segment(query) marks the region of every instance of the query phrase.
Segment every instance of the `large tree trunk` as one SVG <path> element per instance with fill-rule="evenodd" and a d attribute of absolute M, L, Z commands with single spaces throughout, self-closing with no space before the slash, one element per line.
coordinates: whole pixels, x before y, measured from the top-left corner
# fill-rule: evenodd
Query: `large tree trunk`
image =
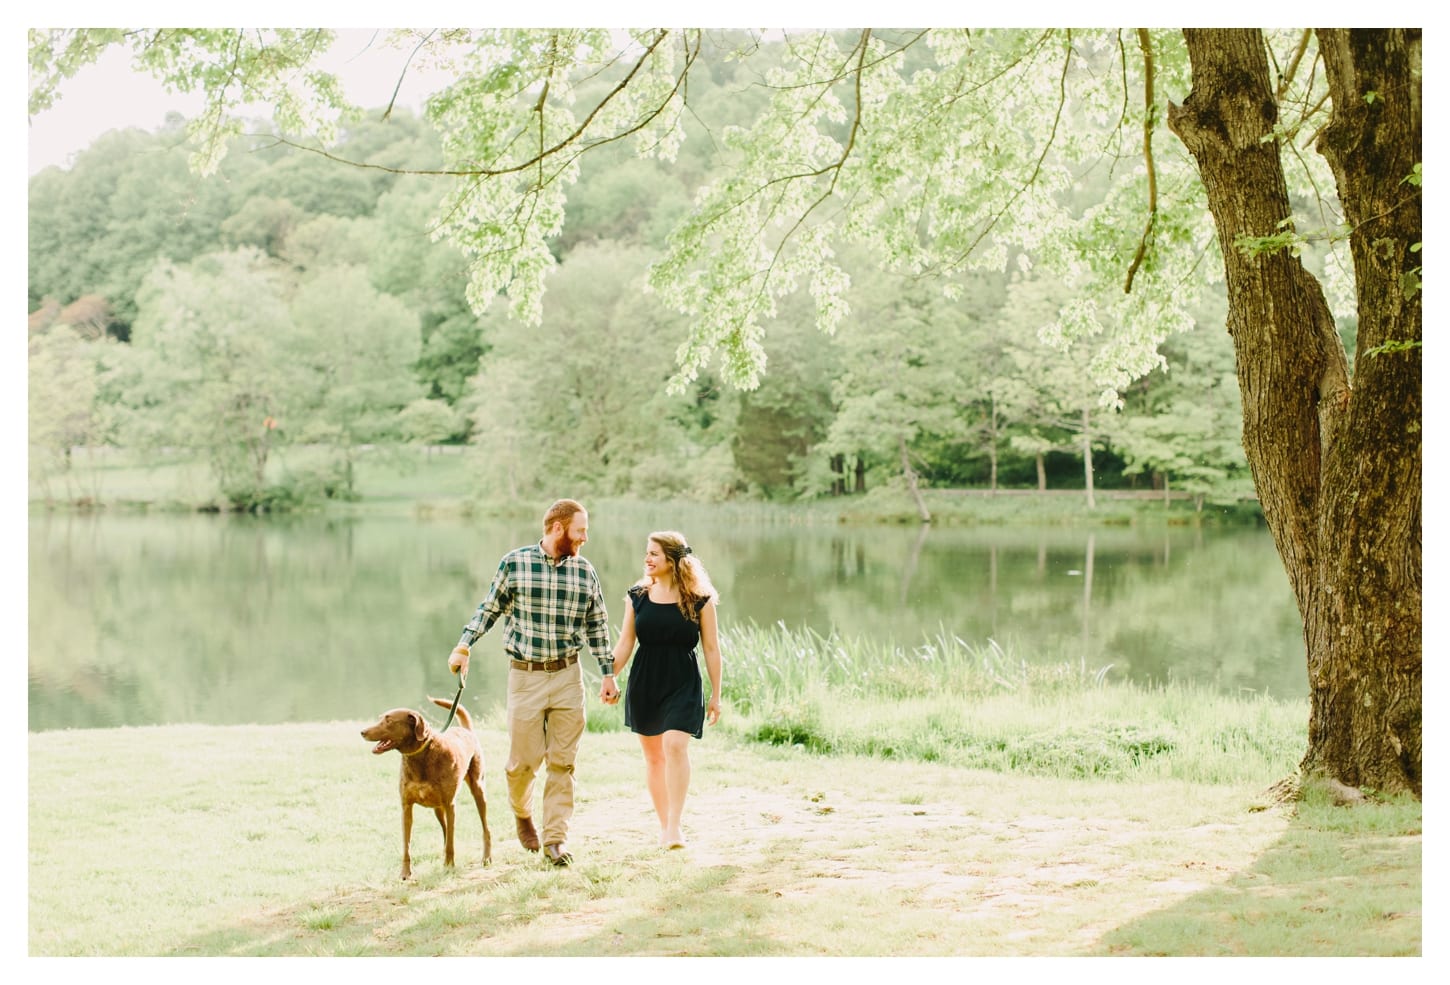
<path fill-rule="evenodd" d="M 1343 348 L 1319 284 L 1287 250 L 1248 256 L 1235 245 L 1236 238 L 1273 236 L 1291 212 L 1277 141 L 1267 139 L 1278 117 L 1263 40 L 1258 30 L 1184 30 L 1193 71 L 1193 90 L 1181 106 L 1169 106 L 1169 124 L 1197 160 L 1224 258 L 1229 296 L 1228 330 L 1233 338 L 1243 403 L 1244 445 L 1262 507 L 1295 594 L 1304 624 L 1311 701 L 1308 748 L 1300 769 L 1347 785 L 1389 792 L 1421 792 L 1421 297 L 1404 278 L 1418 264 L 1421 206 L 1418 186 L 1402 183 L 1420 160 L 1420 34 L 1419 30 L 1322 31 L 1319 35 L 1335 109 L 1319 145 L 1335 170 L 1340 200 L 1350 225 L 1358 294 L 1358 344 L 1353 388 Z M 1375 356 L 1368 351 L 1387 342 L 1412 343 Z"/>

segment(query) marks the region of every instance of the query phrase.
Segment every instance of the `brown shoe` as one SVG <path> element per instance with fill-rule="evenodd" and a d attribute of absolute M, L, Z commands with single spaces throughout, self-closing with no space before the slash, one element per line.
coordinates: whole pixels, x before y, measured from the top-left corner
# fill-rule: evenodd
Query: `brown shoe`
<path fill-rule="evenodd" d="M 537 852 L 540 848 L 540 843 L 536 830 L 530 817 L 516 816 L 516 827 L 519 840 L 522 846 L 530 852 Z"/>
<path fill-rule="evenodd" d="M 547 860 L 557 867 L 568 867 L 572 862 L 572 856 L 563 850 L 562 845 L 556 843 L 552 843 L 544 846 L 544 854 Z"/>

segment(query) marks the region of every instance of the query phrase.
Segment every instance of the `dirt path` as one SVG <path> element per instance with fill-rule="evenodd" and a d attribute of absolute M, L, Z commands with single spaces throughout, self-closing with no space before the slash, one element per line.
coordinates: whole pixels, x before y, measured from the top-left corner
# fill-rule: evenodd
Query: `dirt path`
<path fill-rule="evenodd" d="M 682 869 L 747 904 L 796 913 L 791 923 L 819 929 L 801 932 L 798 953 L 850 951 L 852 935 L 875 932 L 888 911 L 895 933 L 927 938 L 894 953 L 1014 955 L 1090 953 L 1107 932 L 1250 870 L 1261 853 L 1281 836 L 1288 823 L 1283 812 L 1224 801 L 1224 791 L 1173 783 L 1126 787 L 1108 782 L 1068 783 L 922 765 L 784 756 L 764 770 L 756 762 L 749 777 L 737 775 L 724 751 L 700 745 L 695 756 L 695 781 L 687 812 L 689 845 L 679 856 Z M 647 847 L 657 838 L 657 826 L 640 788 L 612 787 L 581 800 L 572 842 L 587 852 L 597 839 Z M 610 919 L 610 907 L 602 903 L 592 919 L 547 921 L 536 928 L 540 942 L 557 933 L 583 940 Z M 1124 790 L 1131 790 L 1137 803 L 1124 803 Z M 504 855 L 518 850 L 505 838 Z M 882 947 L 905 947 L 899 939 Z"/>

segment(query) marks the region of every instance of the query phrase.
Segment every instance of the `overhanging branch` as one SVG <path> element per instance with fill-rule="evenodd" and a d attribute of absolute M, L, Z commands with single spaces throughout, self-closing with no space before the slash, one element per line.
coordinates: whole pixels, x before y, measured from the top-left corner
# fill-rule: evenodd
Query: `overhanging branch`
<path fill-rule="evenodd" d="M 1152 135 L 1155 118 L 1154 94 L 1155 66 L 1149 33 L 1147 29 L 1139 28 L 1138 34 L 1144 62 L 1145 109 L 1143 127 L 1143 149 L 1147 174 L 1148 190 L 1148 219 L 1134 257 L 1129 267 L 1124 287 L 1125 294 L 1131 292 L 1134 278 L 1144 258 L 1157 215 L 1157 199 L 1156 176 L 1152 147 Z"/>

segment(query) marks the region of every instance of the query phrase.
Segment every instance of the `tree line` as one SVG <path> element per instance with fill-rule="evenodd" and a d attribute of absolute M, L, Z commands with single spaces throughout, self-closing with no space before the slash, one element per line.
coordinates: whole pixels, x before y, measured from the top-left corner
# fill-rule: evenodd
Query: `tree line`
<path fill-rule="evenodd" d="M 849 257 L 851 311 L 830 345 L 819 345 L 812 314 L 799 298 L 785 298 L 771 326 L 774 368 L 754 391 L 729 388 L 707 370 L 680 396 L 665 394 L 685 326 L 646 287 L 650 259 L 712 161 L 670 171 L 622 152 L 591 161 L 557 251 L 541 325 L 528 326 L 497 307 L 478 317 L 468 307 L 464 256 L 429 234 L 441 192 L 431 179 L 344 167 L 263 137 L 236 138 L 218 179 L 192 173 L 180 117 L 157 132 L 112 131 L 75 157 L 69 168 L 49 168 L 31 178 L 29 194 L 30 430 L 33 470 L 42 484 L 59 483 L 77 446 L 119 445 L 145 454 L 180 448 L 206 458 L 223 502 L 241 509 L 352 495 L 358 449 L 386 443 L 467 443 L 477 449 L 484 494 L 536 495 L 560 484 L 598 494 L 773 499 L 838 495 L 905 480 L 922 486 L 1076 488 L 1130 485 L 1233 498 L 1250 487 L 1237 435 L 1238 397 L 1221 308 L 1204 310 L 1204 327 L 1164 343 L 1161 365 L 1123 393 L 1121 408 L 1103 407 L 1081 349 L 1055 348 L 1038 337 L 1068 292 L 1049 278 L 991 272 L 963 274 L 945 284 L 885 273 L 863 256 Z M 437 159 L 436 137 L 412 115 L 395 110 L 385 122 L 365 117 L 343 135 L 341 153 L 408 169 Z M 267 470 L 272 452 L 292 443 L 322 447 L 329 454 L 305 472 L 278 479 Z"/>

